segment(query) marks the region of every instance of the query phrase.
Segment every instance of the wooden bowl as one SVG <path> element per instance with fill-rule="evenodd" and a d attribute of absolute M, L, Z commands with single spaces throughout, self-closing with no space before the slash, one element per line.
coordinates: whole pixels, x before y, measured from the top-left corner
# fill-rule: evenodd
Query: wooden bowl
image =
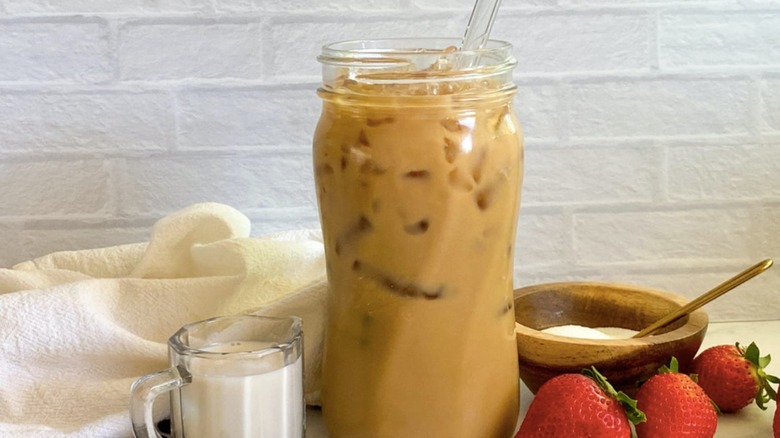
<path fill-rule="evenodd" d="M 520 377 L 534 394 L 544 382 L 555 376 L 566 373 L 578 373 L 584 368 L 595 366 L 615 387 L 633 395 L 640 382 L 647 379 L 674 356 L 679 360 L 682 371 L 686 369 L 699 349 L 708 327 L 708 316 L 704 311 L 698 310 L 662 329 L 654 335 L 642 338 L 596 340 L 568 337 L 540 332 L 546 328 L 564 325 L 578 325 L 588 327 L 620 327 L 638 331 L 687 302 L 685 298 L 675 294 L 638 286 L 610 283 L 578 282 L 563 282 L 537 285 L 516 289 L 514 297 Z"/>

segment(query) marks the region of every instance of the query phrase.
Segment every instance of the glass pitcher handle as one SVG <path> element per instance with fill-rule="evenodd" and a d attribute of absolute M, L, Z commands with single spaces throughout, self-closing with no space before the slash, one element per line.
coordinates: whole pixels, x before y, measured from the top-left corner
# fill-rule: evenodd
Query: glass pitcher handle
<path fill-rule="evenodd" d="M 146 375 L 135 381 L 131 388 L 130 414 L 134 436 L 138 438 L 162 438 L 155 426 L 153 416 L 153 403 L 158 396 L 166 392 L 183 386 L 191 382 L 191 376 L 187 370 L 181 367 L 173 367 L 166 370 Z"/>

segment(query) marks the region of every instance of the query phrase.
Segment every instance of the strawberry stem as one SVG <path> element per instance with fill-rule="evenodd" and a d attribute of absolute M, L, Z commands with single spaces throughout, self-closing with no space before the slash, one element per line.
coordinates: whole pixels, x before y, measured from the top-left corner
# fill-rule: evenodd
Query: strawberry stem
<path fill-rule="evenodd" d="M 756 403 L 760 409 L 765 410 L 767 409 L 766 403 L 772 400 L 777 401 L 777 393 L 770 383 L 780 384 L 780 378 L 767 374 L 764 369 L 771 361 L 771 354 L 761 357 L 758 346 L 753 342 L 744 350 L 737 341 L 736 347 L 740 354 L 755 367 L 755 372 L 758 382 L 758 390 L 755 399 Z"/>
<path fill-rule="evenodd" d="M 666 365 L 661 366 L 658 370 L 658 374 L 669 373 L 678 373 L 679 371 L 679 363 L 676 357 L 672 356 L 670 360 L 670 364 L 668 366 Z"/>
<path fill-rule="evenodd" d="M 634 425 L 646 421 L 646 417 L 644 413 L 637 408 L 637 401 L 633 399 L 622 391 L 616 391 L 614 387 L 608 382 L 605 376 L 598 372 L 596 368 L 592 366 L 590 369 L 583 369 L 582 374 L 594 380 L 601 389 L 611 397 L 618 401 L 623 408 L 629 421 Z"/>

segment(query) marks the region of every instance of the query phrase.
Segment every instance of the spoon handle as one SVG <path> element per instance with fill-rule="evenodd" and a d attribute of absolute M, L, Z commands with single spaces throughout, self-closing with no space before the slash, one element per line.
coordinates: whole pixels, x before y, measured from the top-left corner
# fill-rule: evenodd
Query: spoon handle
<path fill-rule="evenodd" d="M 669 324 L 703 306 L 761 273 L 773 265 L 773 259 L 766 259 L 756 264 L 722 283 L 711 290 L 691 301 L 687 304 L 676 311 L 660 319 L 633 336 L 633 338 L 639 338 L 647 336 L 653 333 L 659 329 Z"/>

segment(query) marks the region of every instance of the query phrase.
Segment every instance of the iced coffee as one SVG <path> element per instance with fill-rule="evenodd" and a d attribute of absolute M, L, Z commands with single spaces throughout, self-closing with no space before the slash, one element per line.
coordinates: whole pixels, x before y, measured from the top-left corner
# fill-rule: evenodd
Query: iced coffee
<path fill-rule="evenodd" d="M 341 42 L 322 55 L 326 80 L 319 92 L 324 106 L 314 139 L 314 170 L 326 255 L 329 284 L 328 319 L 323 366 L 322 412 L 330 435 L 335 438 L 461 437 L 466 438 L 505 438 L 511 436 L 518 415 L 518 375 L 512 298 L 514 237 L 522 175 L 522 143 L 512 104 L 511 70 L 514 64 L 507 44 L 496 43 L 478 55 L 476 67 L 458 71 L 447 41 L 431 40 L 372 41 L 357 48 Z"/>

